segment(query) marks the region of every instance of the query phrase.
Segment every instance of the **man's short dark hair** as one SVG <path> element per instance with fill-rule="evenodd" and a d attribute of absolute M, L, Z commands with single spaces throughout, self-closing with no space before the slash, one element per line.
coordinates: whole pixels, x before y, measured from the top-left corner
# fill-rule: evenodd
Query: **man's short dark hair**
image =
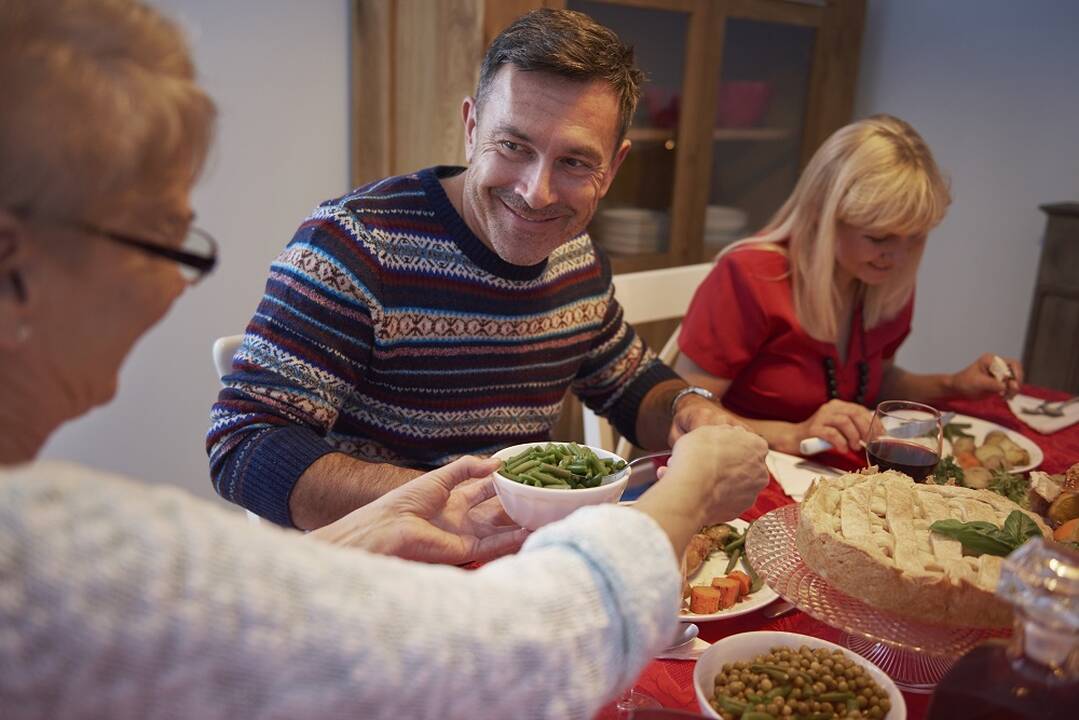
<path fill-rule="evenodd" d="M 643 73 L 635 66 L 633 48 L 625 45 L 615 33 L 583 13 L 568 10 L 541 8 L 520 17 L 497 36 L 488 49 L 482 65 L 477 92 L 477 106 L 482 107 L 494 78 L 503 65 L 510 64 L 520 70 L 545 72 L 581 82 L 600 80 L 609 84 L 619 99 L 619 132 L 616 147 L 625 136 L 639 99 Z"/>

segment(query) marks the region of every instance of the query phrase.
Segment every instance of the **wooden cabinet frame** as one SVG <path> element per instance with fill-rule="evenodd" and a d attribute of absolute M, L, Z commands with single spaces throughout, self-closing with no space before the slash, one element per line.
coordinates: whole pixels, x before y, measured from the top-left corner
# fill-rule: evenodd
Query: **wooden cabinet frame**
<path fill-rule="evenodd" d="M 353 0 L 351 18 L 351 132 L 352 180 L 355 185 L 431 165 L 464 163 L 464 138 L 460 108 L 461 100 L 474 92 L 481 60 L 488 44 L 512 20 L 535 7 L 565 7 L 565 0 Z M 666 252 L 612 258 L 616 273 L 703 261 L 704 214 L 708 201 L 715 134 L 713 111 L 719 93 L 714 78 L 721 73 L 726 23 L 731 18 L 802 25 L 816 28 L 800 162 L 802 167 L 826 137 L 851 119 L 866 0 L 594 0 L 617 5 L 683 11 L 689 15 L 683 83 L 683 103 L 678 126 L 669 248 Z"/>

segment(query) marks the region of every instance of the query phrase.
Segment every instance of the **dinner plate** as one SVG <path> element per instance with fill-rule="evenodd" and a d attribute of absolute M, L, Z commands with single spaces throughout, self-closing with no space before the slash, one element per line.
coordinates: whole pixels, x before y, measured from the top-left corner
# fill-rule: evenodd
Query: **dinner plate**
<path fill-rule="evenodd" d="M 976 445 L 981 445 L 986 435 L 994 430 L 1003 432 L 1013 441 L 1028 452 L 1030 456 L 1030 463 L 1011 468 L 1009 472 L 1022 473 L 1036 468 L 1044 461 L 1044 453 L 1038 445 L 1022 434 L 992 422 L 971 416 L 956 414 L 952 420 L 952 424 L 957 423 L 970 425 L 964 432 L 974 436 Z M 942 449 L 944 456 L 952 455 L 951 443 L 945 438 Z"/>
<path fill-rule="evenodd" d="M 751 594 L 731 607 L 711 614 L 700 614 L 684 611 L 679 614 L 679 619 L 685 622 L 698 623 L 725 619 L 740 616 L 754 611 L 774 601 L 778 596 L 766 583 L 759 591 Z M 713 552 L 694 575 L 689 578 L 690 586 L 710 585 L 712 578 L 725 576 L 726 565 L 729 558 L 721 549 Z M 736 519 L 726 523 L 743 533 L 750 524 L 740 519 Z M 740 561 L 736 569 L 745 570 Z"/>
<path fill-rule="evenodd" d="M 797 456 L 770 450 L 766 456 L 766 467 L 786 494 L 796 501 L 801 502 L 812 483 L 821 477 L 836 477 L 844 474 L 841 470 Z"/>

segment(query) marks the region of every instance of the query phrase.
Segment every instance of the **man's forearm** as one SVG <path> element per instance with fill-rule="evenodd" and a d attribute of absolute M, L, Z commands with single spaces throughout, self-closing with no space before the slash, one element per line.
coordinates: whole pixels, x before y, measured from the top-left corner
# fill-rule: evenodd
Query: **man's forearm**
<path fill-rule="evenodd" d="M 309 530 L 327 525 L 395 488 L 420 475 L 423 471 L 390 465 L 364 462 L 341 453 L 331 453 L 319 458 L 298 479 L 289 496 L 289 510 L 293 524 L 300 529 Z"/>
<path fill-rule="evenodd" d="M 687 382 L 680 380 L 666 380 L 654 386 L 641 401 L 636 421 L 636 431 L 641 447 L 648 450 L 659 450 L 669 447 L 668 440 L 673 419 L 671 405 L 676 394 L 687 386 Z"/>

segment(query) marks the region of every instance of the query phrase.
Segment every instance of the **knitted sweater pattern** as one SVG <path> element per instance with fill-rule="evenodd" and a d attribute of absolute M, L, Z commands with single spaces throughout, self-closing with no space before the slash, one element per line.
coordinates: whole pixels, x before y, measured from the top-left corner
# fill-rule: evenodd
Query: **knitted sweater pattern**
<path fill-rule="evenodd" d="M 336 450 L 367 461 L 430 469 L 465 454 L 488 454 L 511 444 L 549 439 L 567 388 L 633 440 L 640 399 L 657 383 L 673 376 L 625 322 L 613 294 L 609 264 L 584 233 L 559 247 L 547 260 L 527 268 L 506 263 L 477 239 L 454 209 L 438 180 L 457 169 L 435 168 L 383 180 L 321 205 L 303 224 L 271 268 L 265 291 L 211 415 L 207 444 L 215 488 L 224 497 L 282 524 L 289 524 L 286 500 L 296 480 L 314 460 Z"/>

